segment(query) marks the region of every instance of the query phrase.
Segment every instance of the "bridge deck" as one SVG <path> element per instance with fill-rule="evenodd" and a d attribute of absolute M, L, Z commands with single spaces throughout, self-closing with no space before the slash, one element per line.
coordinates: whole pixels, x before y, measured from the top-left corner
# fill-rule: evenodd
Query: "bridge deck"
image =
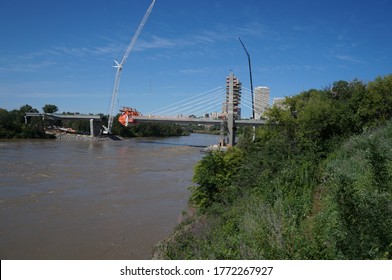
<path fill-rule="evenodd" d="M 47 117 L 51 119 L 73 120 L 88 120 L 92 119 L 96 121 L 102 121 L 102 117 L 99 115 L 67 115 L 52 113 L 35 113 L 29 112 L 25 114 L 25 116 L 30 117 Z"/>

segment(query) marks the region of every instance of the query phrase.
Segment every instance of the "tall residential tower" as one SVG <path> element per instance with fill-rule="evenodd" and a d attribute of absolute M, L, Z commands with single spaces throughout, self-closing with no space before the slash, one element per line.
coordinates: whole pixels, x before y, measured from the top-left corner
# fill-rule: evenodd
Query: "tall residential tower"
<path fill-rule="evenodd" d="M 269 87 L 259 86 L 254 89 L 254 103 L 255 115 L 255 119 L 259 119 L 263 116 L 265 112 L 269 107 L 270 92 L 270 88 Z"/>

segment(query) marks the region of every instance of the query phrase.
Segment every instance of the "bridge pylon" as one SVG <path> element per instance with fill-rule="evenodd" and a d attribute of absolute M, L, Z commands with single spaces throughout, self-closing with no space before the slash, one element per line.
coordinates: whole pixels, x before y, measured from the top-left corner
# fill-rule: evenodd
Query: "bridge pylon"
<path fill-rule="evenodd" d="M 238 107 L 240 100 L 241 83 L 238 80 L 231 72 L 227 80 L 227 100 L 226 98 L 227 104 L 227 130 L 228 146 L 235 146 L 236 128 L 235 119 L 239 117 Z"/>

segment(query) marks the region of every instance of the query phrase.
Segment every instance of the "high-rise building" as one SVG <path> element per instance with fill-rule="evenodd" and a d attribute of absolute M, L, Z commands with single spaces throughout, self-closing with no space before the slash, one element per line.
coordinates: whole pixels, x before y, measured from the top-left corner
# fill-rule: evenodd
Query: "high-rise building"
<path fill-rule="evenodd" d="M 255 119 L 259 119 L 263 116 L 265 112 L 269 107 L 270 91 L 270 87 L 260 86 L 259 87 L 255 87 L 254 92 L 254 103 L 255 115 Z"/>

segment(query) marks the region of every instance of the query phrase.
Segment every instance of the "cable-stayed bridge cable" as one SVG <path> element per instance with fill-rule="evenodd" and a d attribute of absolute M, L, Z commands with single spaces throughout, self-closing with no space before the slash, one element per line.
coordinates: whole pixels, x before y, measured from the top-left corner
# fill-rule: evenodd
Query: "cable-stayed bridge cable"
<path fill-rule="evenodd" d="M 160 112 L 159 111 L 159 115 L 167 114 L 167 113 L 171 112 L 172 114 L 177 112 L 178 113 L 187 109 L 194 107 L 195 105 L 199 105 L 204 103 L 207 102 L 213 98 L 217 98 L 215 97 L 203 97 L 205 98 L 200 98 L 172 108 L 170 108 L 164 111 Z M 218 98 L 220 98 L 219 96 Z"/>
<path fill-rule="evenodd" d="M 172 104 L 153 111 L 154 115 L 164 115 L 169 113 L 178 115 L 183 114 L 190 108 L 195 109 L 195 106 L 199 106 L 196 109 L 204 107 L 200 104 L 205 104 L 210 105 L 212 101 L 223 99 L 222 93 L 224 92 L 223 87 L 219 87 L 214 89 L 191 97 L 177 102 Z"/>
<path fill-rule="evenodd" d="M 199 94 L 197 94 L 183 100 L 178 101 L 169 105 L 165 106 L 155 110 L 154 110 L 149 113 L 153 115 L 156 114 L 158 112 L 162 112 L 162 110 L 169 108 L 169 109 L 174 107 L 171 106 L 177 105 L 188 101 L 195 98 L 196 97 L 198 97 L 209 94 L 213 94 L 218 90 L 220 90 L 225 87 L 221 86 L 219 86 L 219 87 L 203 92 Z M 180 106 L 182 105 L 178 105 Z"/>
<path fill-rule="evenodd" d="M 204 106 L 214 104 L 213 106 L 215 106 L 220 99 L 221 101 L 221 97 L 219 96 L 215 98 L 207 101 L 207 103 L 205 102 L 194 104 L 185 108 L 183 108 L 183 111 L 184 113 L 189 112 L 199 112 L 198 110 L 202 109 L 207 113 L 205 110 L 206 107 Z M 194 111 L 184 111 L 188 109 L 192 109 Z M 195 105 L 200 105 L 201 103 L 202 105 L 195 108 Z"/>

